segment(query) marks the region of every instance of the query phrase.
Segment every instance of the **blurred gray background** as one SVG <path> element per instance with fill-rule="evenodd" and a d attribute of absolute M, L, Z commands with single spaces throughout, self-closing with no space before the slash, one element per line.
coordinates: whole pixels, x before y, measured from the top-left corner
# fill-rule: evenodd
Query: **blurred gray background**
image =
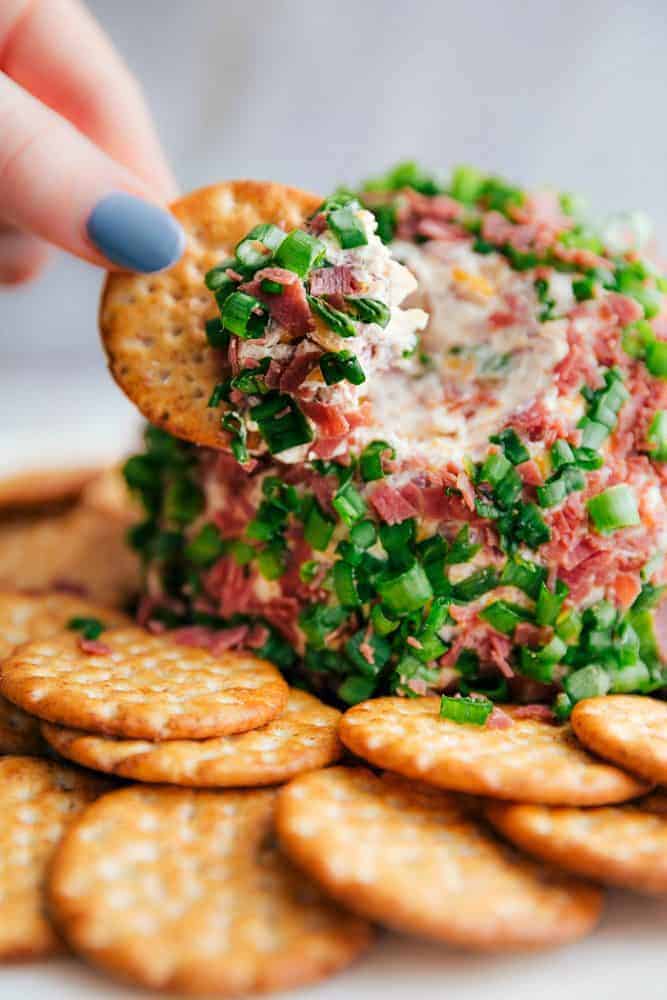
<path fill-rule="evenodd" d="M 219 179 L 244 175 L 285 181 L 325 192 L 340 182 L 353 182 L 409 156 L 435 167 L 468 161 L 528 184 L 550 183 L 586 194 L 599 215 L 615 209 L 646 208 L 667 239 L 667 131 L 665 127 L 667 10 L 664 0 L 563 0 L 559 3 L 477 0 L 475 4 L 448 0 L 337 0 L 327 3 L 298 0 L 89 0 L 89 4 L 142 83 L 183 190 Z M 92 267 L 60 256 L 38 283 L 15 292 L 0 292 L 0 467 L 88 455 L 103 440 L 105 454 L 121 447 L 135 418 L 106 374 L 96 332 L 96 307 L 101 277 Z"/>

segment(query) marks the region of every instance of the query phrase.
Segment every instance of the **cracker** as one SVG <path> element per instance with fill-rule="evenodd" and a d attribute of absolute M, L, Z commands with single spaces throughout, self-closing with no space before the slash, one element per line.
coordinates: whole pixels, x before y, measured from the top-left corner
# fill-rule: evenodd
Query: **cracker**
<path fill-rule="evenodd" d="M 326 766 L 341 757 L 342 747 L 336 734 L 340 713 L 306 692 L 292 688 L 284 713 L 263 727 L 241 734 L 202 740 L 171 740 L 158 743 L 112 739 L 44 723 L 42 729 L 45 739 L 60 755 L 88 767 L 137 781 L 164 783 L 193 787 L 247 787 L 282 783 L 302 772 Z"/>
<path fill-rule="evenodd" d="M 652 894 L 667 894 L 667 796 L 663 793 L 655 793 L 635 802 L 622 805 L 589 808 L 551 807 L 525 804 L 488 803 L 486 816 L 496 829 L 516 846 L 543 860 L 600 883 Z"/>
<path fill-rule="evenodd" d="M 121 979 L 143 986 L 192 994 L 237 995 L 248 992 L 283 989 L 316 980 L 349 964 L 368 944 L 372 934 L 367 924 L 327 901 L 278 851 L 273 833 L 274 790 L 209 792 L 136 785 L 110 794 L 90 808 L 67 836 L 53 866 L 49 897 L 56 921 L 75 952 Z"/>
<path fill-rule="evenodd" d="M 288 698 L 288 686 L 274 665 L 248 654 L 229 651 L 216 656 L 205 650 L 176 644 L 167 637 L 151 635 L 135 627 L 107 631 L 101 636 L 108 653 L 88 653 L 81 649 L 78 636 L 66 631 L 51 639 L 25 644 L 8 657 L 0 667 L 0 692 L 22 708 L 49 722 L 108 735 L 145 739 L 202 738 L 253 729 L 270 721 L 282 710 Z"/>
<path fill-rule="evenodd" d="M 276 223 L 290 229 L 300 225 L 323 201 L 317 196 L 275 183 L 243 180 L 225 182 L 190 193 L 171 207 L 186 232 L 187 244 L 182 259 L 165 273 L 150 275 L 111 274 L 107 280 L 100 307 L 100 327 L 112 377 L 151 423 L 194 443 L 219 448 L 227 444 L 227 434 L 221 429 L 219 409 L 206 407 L 209 398 L 222 373 L 220 353 L 210 348 L 205 338 L 205 321 L 218 313 L 214 298 L 204 285 L 205 272 L 232 254 L 237 243 L 258 223 Z"/>
<path fill-rule="evenodd" d="M 99 469 L 89 468 L 76 468 L 74 469 L 46 469 L 25 471 L 0 479 L 0 511 L 47 505 L 76 499 L 84 489 L 99 473 Z"/>
<path fill-rule="evenodd" d="M 109 625 L 127 624 L 128 619 L 117 611 L 102 607 L 77 597 L 61 593 L 31 594 L 0 590 L 0 662 L 17 646 L 31 640 L 49 638 L 62 630 L 73 617 L 95 617 Z M 45 745 L 41 735 L 39 721 L 4 698 L 0 697 L 0 753 L 37 754 L 44 752 Z"/>
<path fill-rule="evenodd" d="M 637 695 L 609 695 L 584 700 L 575 705 L 572 715 L 572 725 L 579 740 L 592 751 L 652 782 L 667 784 L 667 704 L 653 698 Z"/>
<path fill-rule="evenodd" d="M 592 930 L 601 910 L 601 893 L 578 880 L 550 871 L 506 849 L 485 826 L 476 821 L 461 797 L 393 775 L 376 776 L 365 769 L 338 767 L 298 777 L 280 792 L 276 825 L 283 850 L 333 897 L 353 911 L 399 931 L 415 934 L 476 950 L 497 950 L 548 947 L 576 940 Z"/>
<path fill-rule="evenodd" d="M 24 589 L 44 589 L 61 586 L 77 590 L 94 600 L 120 607 L 139 591 L 141 582 L 139 558 L 130 549 L 126 541 L 127 522 L 120 518 L 110 517 L 108 513 L 82 506 L 55 513 L 49 511 L 0 519 L 0 586 Z"/>
<path fill-rule="evenodd" d="M 578 744 L 570 726 L 555 726 L 543 721 L 527 718 L 513 718 L 513 724 L 504 730 L 457 723 L 439 716 L 440 699 L 436 697 L 409 699 L 390 697 L 372 700 L 358 705 L 346 712 L 342 719 L 339 734 L 344 744 L 358 756 L 377 766 L 448 789 L 496 798 L 564 805 L 595 805 L 627 800 L 648 790 L 645 783 L 611 765 L 597 760 Z M 516 706 L 502 706 L 504 712 L 513 717 Z"/>
<path fill-rule="evenodd" d="M 11 756 L 0 759 L 0 812 L 2 819 L 0 826 L 0 961 L 43 957 L 63 951 L 63 945 L 45 916 L 44 883 L 53 854 L 66 828 L 83 808 L 108 787 L 106 780 L 85 773 L 67 765 L 25 756 Z"/>

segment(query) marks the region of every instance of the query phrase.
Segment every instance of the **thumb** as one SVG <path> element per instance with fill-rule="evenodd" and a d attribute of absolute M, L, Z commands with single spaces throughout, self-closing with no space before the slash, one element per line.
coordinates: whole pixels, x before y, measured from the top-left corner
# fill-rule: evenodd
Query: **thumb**
<path fill-rule="evenodd" d="M 145 182 L 108 157 L 64 119 L 37 101 L 7 77 L 0 73 L 0 218 L 77 256 L 96 264 L 150 273 L 168 267 L 180 257 L 184 246 L 184 233 L 175 218 L 159 204 Z"/>

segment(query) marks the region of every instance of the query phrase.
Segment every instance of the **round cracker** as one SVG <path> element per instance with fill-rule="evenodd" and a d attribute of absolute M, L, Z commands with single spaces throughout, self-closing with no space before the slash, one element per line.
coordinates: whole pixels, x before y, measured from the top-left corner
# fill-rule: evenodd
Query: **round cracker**
<path fill-rule="evenodd" d="M 638 695 L 609 695 L 584 700 L 575 705 L 572 714 L 572 725 L 579 740 L 592 751 L 652 782 L 667 784 L 667 704 L 650 697 Z"/>
<path fill-rule="evenodd" d="M 518 847 L 543 860 L 600 883 L 652 894 L 667 894 L 667 796 L 663 791 L 629 804 L 591 808 L 551 807 L 529 804 L 489 803 L 486 809 L 487 818 L 500 833 Z"/>
<path fill-rule="evenodd" d="M 358 756 L 377 766 L 444 788 L 496 798 L 563 805 L 597 805 L 627 800 L 648 791 L 645 783 L 613 766 L 597 760 L 579 745 L 569 725 L 557 726 L 532 718 L 514 718 L 511 727 L 499 729 L 457 723 L 439 716 L 440 699 L 436 696 L 411 699 L 392 697 L 376 699 L 359 704 L 344 714 L 339 731 L 343 743 Z M 502 706 L 504 712 L 513 718 L 518 706 Z"/>
<path fill-rule="evenodd" d="M 101 639 L 108 652 L 92 653 L 82 650 L 78 636 L 66 631 L 48 640 L 25 644 L 8 657 L 0 667 L 0 692 L 16 704 L 44 720 L 105 735 L 145 739 L 195 739 L 240 732 L 266 724 L 282 711 L 288 696 L 288 686 L 274 665 L 245 653 L 229 651 L 216 656 L 205 650 L 176 644 L 165 636 L 153 636 L 138 627 L 108 630 Z"/>
<path fill-rule="evenodd" d="M 63 951 L 62 943 L 45 917 L 44 884 L 51 859 L 66 828 L 84 807 L 109 787 L 104 779 L 80 771 L 67 765 L 25 756 L 13 756 L 0 759 L 0 812 L 2 816 L 0 827 L 0 961 L 45 957 Z"/>
<path fill-rule="evenodd" d="M 283 783 L 299 773 L 323 767 L 340 758 L 343 749 L 336 734 L 340 713 L 306 692 L 292 688 L 283 714 L 263 727 L 237 735 L 200 740 L 173 740 L 157 743 L 112 739 L 44 723 L 42 727 L 44 738 L 60 755 L 88 767 L 137 781 L 173 784 L 189 787 L 248 787 Z"/>
<path fill-rule="evenodd" d="M 89 468 L 76 468 L 74 469 L 45 469 L 25 471 L 0 479 L 0 511 L 12 510 L 64 502 L 75 499 L 82 493 L 86 486 L 99 475 L 99 469 Z"/>
<path fill-rule="evenodd" d="M 478 823 L 460 797 L 393 775 L 376 776 L 365 769 L 338 767 L 298 777 L 280 792 L 276 826 L 283 849 L 333 897 L 354 911 L 391 928 L 477 950 L 489 951 L 557 946 L 590 933 L 598 918 L 602 900 L 600 892 L 573 878 L 547 870 L 505 848 L 484 826 Z"/>
<path fill-rule="evenodd" d="M 237 995 L 248 992 L 283 989 L 316 980 L 349 964 L 368 944 L 372 934 L 367 924 L 327 901 L 278 851 L 273 834 L 274 790 L 208 792 L 150 786 L 136 786 L 110 794 L 90 808 L 67 836 L 56 859 L 50 884 L 50 899 L 57 923 L 73 948 L 90 961 L 122 979 L 143 986 L 192 994 Z"/>
<path fill-rule="evenodd" d="M 110 517 L 107 513 L 81 505 L 59 513 L 45 512 L 17 517 L 5 517 L 0 522 L 0 586 L 32 590 L 61 587 L 79 591 L 95 601 L 121 607 L 140 590 L 141 579 L 140 564 L 137 556 L 129 547 L 126 540 L 127 522 L 120 518 Z"/>
<path fill-rule="evenodd" d="M 210 268 L 233 255 L 236 244 L 258 223 L 275 223 L 289 230 L 300 225 L 323 202 L 318 196 L 276 183 L 240 180 L 224 182 L 190 193 L 172 205 L 172 211 L 186 232 L 186 249 L 180 261 L 166 272 L 151 275 L 113 274 L 108 277 L 100 306 L 100 327 L 111 373 L 121 388 L 151 423 L 164 428 L 178 437 L 215 448 L 226 447 L 229 438 L 221 427 L 219 410 L 206 405 L 222 373 L 221 354 L 208 346 L 204 322 L 218 313 L 214 297 L 205 287 L 204 276 Z"/>
<path fill-rule="evenodd" d="M 109 625 L 120 625 L 130 622 L 125 616 L 118 612 L 74 596 L 62 593 L 30 594 L 0 590 L 0 662 L 17 646 L 32 640 L 49 638 L 62 630 L 73 617 L 94 617 Z M 44 752 L 45 745 L 41 735 L 39 721 L 4 698 L 0 696 L 0 753 L 28 754 Z"/>

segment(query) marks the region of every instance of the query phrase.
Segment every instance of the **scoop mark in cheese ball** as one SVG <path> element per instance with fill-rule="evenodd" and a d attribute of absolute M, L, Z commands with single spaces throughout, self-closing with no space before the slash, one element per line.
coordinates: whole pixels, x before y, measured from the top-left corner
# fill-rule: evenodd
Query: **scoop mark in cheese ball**
<path fill-rule="evenodd" d="M 464 166 L 445 183 L 407 163 L 356 192 L 337 192 L 298 229 L 256 225 L 205 279 L 220 313 L 206 325 L 208 341 L 220 359 L 220 380 L 208 402 L 229 434 L 232 454 L 178 441 L 154 427 L 146 431 L 146 451 L 127 462 L 126 481 L 142 498 L 147 516 L 130 538 L 147 568 L 140 620 L 154 630 L 173 628 L 179 640 L 219 648 L 246 646 L 348 704 L 391 692 L 411 696 L 434 693 L 548 704 L 561 720 L 584 698 L 610 692 L 655 692 L 667 686 L 665 671 L 667 513 L 667 283 L 637 221 L 621 217 L 603 230 L 592 226 L 573 197 L 553 192 L 530 193 Z M 498 710 L 477 712 L 485 725 L 498 725 Z"/>

